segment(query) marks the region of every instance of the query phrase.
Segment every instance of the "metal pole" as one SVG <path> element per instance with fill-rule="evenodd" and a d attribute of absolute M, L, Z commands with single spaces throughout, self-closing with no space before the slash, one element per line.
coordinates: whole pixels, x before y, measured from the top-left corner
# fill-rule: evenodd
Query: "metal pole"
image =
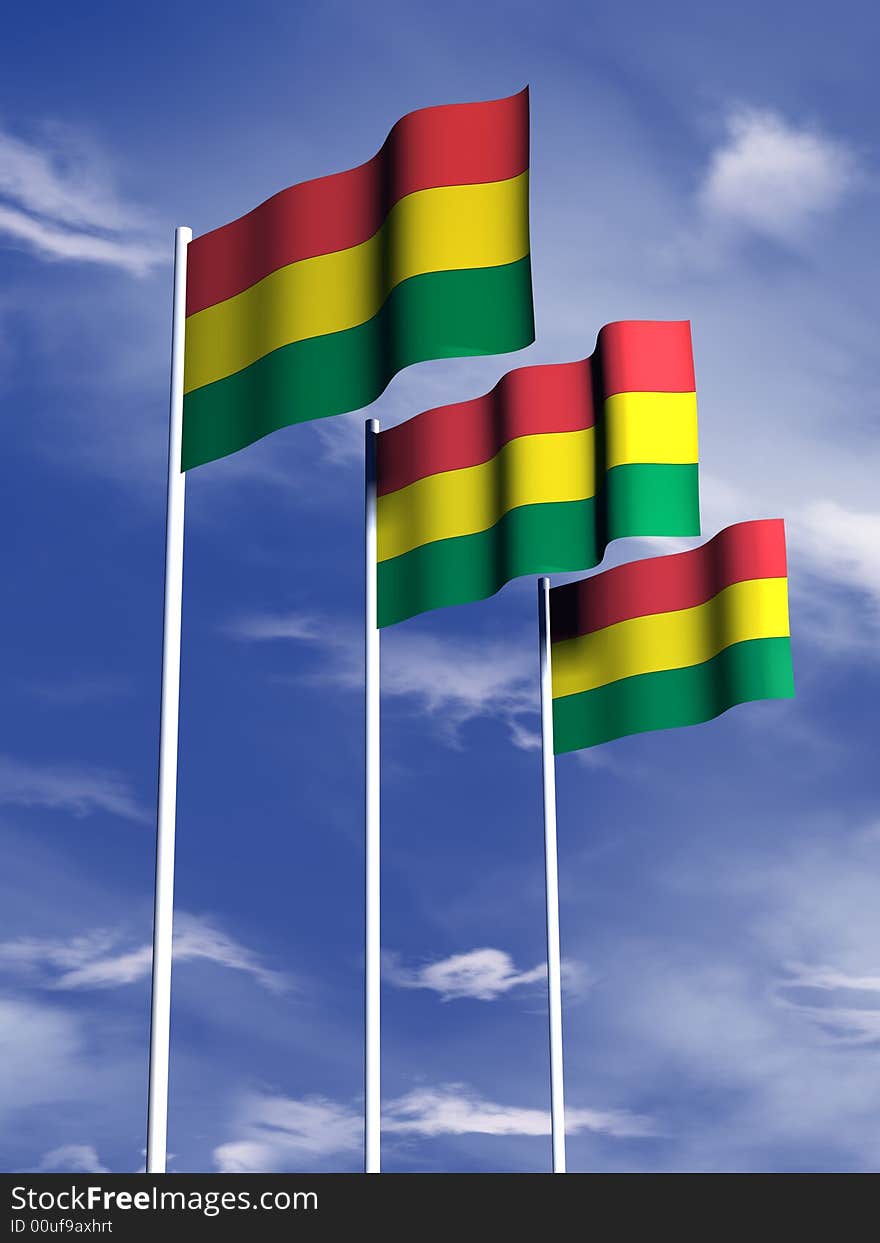
<path fill-rule="evenodd" d="M 566 1173 L 563 1073 L 561 974 L 556 817 L 555 764 L 553 745 L 552 687 L 550 645 L 550 578 L 542 577 L 538 579 L 539 645 L 542 745 L 547 950 L 551 1101 L 552 1162 L 554 1173 Z"/>
<path fill-rule="evenodd" d="M 154 909 L 146 1171 L 150 1173 L 164 1173 L 166 1166 L 175 833 L 177 777 L 185 483 L 185 475 L 181 469 L 186 272 L 187 247 L 192 237 L 191 229 L 180 227 L 175 230 L 169 447 L 167 494 L 164 604 L 159 763 L 158 811 Z"/>
<path fill-rule="evenodd" d="M 381 1168 L 380 1013 L 380 637 L 377 621 L 377 456 L 379 421 L 369 418 L 365 425 L 365 834 L 366 871 L 365 922 L 365 1173 L 379 1173 Z"/>

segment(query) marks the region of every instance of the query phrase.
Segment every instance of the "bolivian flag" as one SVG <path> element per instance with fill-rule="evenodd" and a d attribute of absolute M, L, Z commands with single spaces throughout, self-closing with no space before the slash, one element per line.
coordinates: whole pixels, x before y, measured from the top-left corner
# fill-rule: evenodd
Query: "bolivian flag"
<path fill-rule="evenodd" d="M 588 747 L 629 734 L 700 723 L 746 701 L 791 697 L 794 693 L 789 624 L 785 539 L 782 519 L 744 522 L 727 528 L 698 550 L 633 562 L 551 590 L 550 599 L 554 750 L 557 754 Z"/>
<path fill-rule="evenodd" d="M 286 425 L 355 410 L 375 400 L 398 370 L 421 360 L 516 351 L 534 340 L 528 229 L 529 98 L 526 90 L 512 97 L 489 102 L 427 108 L 407 115 L 394 126 L 380 152 L 361 167 L 285 189 L 240 219 L 190 242 L 188 257 L 182 469 L 186 469 L 233 452 Z"/>
<path fill-rule="evenodd" d="M 602 328 L 594 355 L 578 362 L 522 368 L 506 374 L 492 392 L 474 400 L 430 410 L 379 434 L 377 461 L 378 620 L 383 627 L 433 608 L 486 598 L 515 576 L 587 569 L 601 562 L 608 541 L 628 536 L 681 536 L 699 534 L 697 413 L 690 325 L 686 322 L 623 321 Z"/>

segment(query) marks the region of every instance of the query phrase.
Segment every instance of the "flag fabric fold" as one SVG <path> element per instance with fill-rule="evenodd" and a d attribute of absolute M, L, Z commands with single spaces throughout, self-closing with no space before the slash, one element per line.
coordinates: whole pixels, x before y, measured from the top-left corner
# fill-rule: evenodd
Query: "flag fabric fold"
<path fill-rule="evenodd" d="M 630 734 L 699 723 L 720 715 L 732 706 L 754 700 L 792 697 L 794 689 L 790 644 L 784 526 L 781 519 L 743 522 L 726 528 L 703 546 L 683 553 L 632 562 L 550 590 L 554 750 L 557 754 L 588 747 Z"/>
<path fill-rule="evenodd" d="M 529 130 L 527 92 L 502 100 L 422 109 L 401 118 L 376 156 L 356 169 L 296 185 L 275 195 L 245 216 L 189 243 L 188 258 L 182 469 L 186 469 L 231 453 L 286 425 L 354 410 L 373 402 L 398 370 L 420 360 L 515 351 L 534 340 L 529 248 L 528 203 Z"/>
<path fill-rule="evenodd" d="M 586 569 L 599 563 L 609 541 L 628 536 L 679 536 L 699 534 L 697 409 L 689 322 L 623 321 L 602 328 L 593 356 L 577 362 L 520 368 L 507 374 L 490 393 L 473 400 L 430 410 L 378 435 L 378 625 L 385 626 L 438 607 L 487 598 L 515 576 Z"/>

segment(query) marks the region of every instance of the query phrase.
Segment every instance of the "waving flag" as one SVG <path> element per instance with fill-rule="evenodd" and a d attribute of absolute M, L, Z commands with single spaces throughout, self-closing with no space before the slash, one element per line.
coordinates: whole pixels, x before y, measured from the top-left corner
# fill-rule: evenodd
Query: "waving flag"
<path fill-rule="evenodd" d="M 633 562 L 550 591 L 550 618 L 554 747 L 555 754 L 592 746 L 625 735 L 703 722 L 747 701 L 793 696 L 784 529 L 782 519 L 744 522 L 727 528 L 702 547 L 684 553 Z"/>
<path fill-rule="evenodd" d="M 375 400 L 398 370 L 421 360 L 516 351 L 534 340 L 528 229 L 529 97 L 526 90 L 507 99 L 424 109 L 405 116 L 394 126 L 378 155 L 358 168 L 284 189 L 242 218 L 190 242 L 188 254 L 182 467 L 186 469 L 233 452 L 286 425 L 355 410 Z"/>
<path fill-rule="evenodd" d="M 490 393 L 474 400 L 430 410 L 378 435 L 378 618 L 382 627 L 433 608 L 486 598 L 519 575 L 586 569 L 600 562 L 608 541 L 627 536 L 699 535 L 697 413 L 690 327 L 687 322 L 623 321 L 602 328 L 594 355 L 579 362 L 522 368 L 508 373 Z"/>

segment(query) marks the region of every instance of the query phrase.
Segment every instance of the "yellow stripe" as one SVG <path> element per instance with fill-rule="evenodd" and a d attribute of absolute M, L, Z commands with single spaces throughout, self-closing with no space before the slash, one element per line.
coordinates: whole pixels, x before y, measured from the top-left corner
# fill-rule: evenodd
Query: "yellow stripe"
<path fill-rule="evenodd" d="M 630 392 L 607 397 L 604 404 L 606 433 L 606 464 L 607 468 L 630 463 L 652 463 L 669 464 L 694 463 L 698 461 L 696 393 Z"/>
<path fill-rule="evenodd" d="M 579 431 L 522 436 L 506 443 L 495 457 L 479 465 L 432 475 L 379 498 L 377 508 L 378 561 L 384 561 L 428 542 L 476 533 L 496 524 L 504 514 L 515 507 L 537 503 L 581 500 L 595 495 L 594 428 Z"/>
<path fill-rule="evenodd" d="M 431 475 L 378 499 L 378 560 L 383 561 L 426 543 L 479 532 L 495 524 L 508 511 L 521 505 L 585 499 L 596 494 L 596 473 L 594 428 L 585 431 L 528 435 L 509 441 L 493 459 L 480 465 Z M 628 393 L 605 400 L 606 453 L 609 467 L 634 463 L 694 463 L 697 462 L 695 394 Z"/>
<path fill-rule="evenodd" d="M 186 393 L 242 369 L 273 350 L 296 341 L 352 328 L 374 317 L 395 285 L 413 276 L 433 272 L 497 266 L 518 261 L 528 253 L 528 172 L 511 179 L 492 183 L 435 188 L 415 192 L 398 201 L 377 233 L 361 245 L 287 265 L 230 299 L 192 315 L 186 320 L 185 389 Z"/>
<path fill-rule="evenodd" d="M 748 640 L 789 636 L 787 578 L 749 580 L 731 585 L 706 602 L 693 608 L 629 619 L 589 634 L 552 645 L 552 695 L 556 698 L 590 690 L 624 678 L 670 669 L 690 667 L 707 661 L 732 644 Z"/>

